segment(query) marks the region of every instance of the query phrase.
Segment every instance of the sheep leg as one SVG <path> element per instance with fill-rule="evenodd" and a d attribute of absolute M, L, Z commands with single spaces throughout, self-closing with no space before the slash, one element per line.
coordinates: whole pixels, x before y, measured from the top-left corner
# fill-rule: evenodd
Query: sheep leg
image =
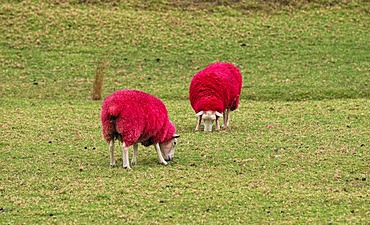
<path fill-rule="evenodd" d="M 131 163 L 133 165 L 137 164 L 136 163 L 137 157 L 138 145 L 136 142 L 133 146 L 133 157 Z"/>
<path fill-rule="evenodd" d="M 230 109 L 228 108 L 226 108 L 223 114 L 224 122 L 224 128 L 228 128 L 229 124 L 229 115 Z"/>
<path fill-rule="evenodd" d="M 216 123 L 215 121 L 216 125 L 216 130 L 220 130 L 219 119 L 218 121 L 219 117 L 217 115 L 216 117 Z"/>
<path fill-rule="evenodd" d="M 201 114 L 198 118 L 197 125 L 195 129 L 195 131 L 199 131 L 200 126 L 202 118 L 202 116 Z"/>
<path fill-rule="evenodd" d="M 114 150 L 114 139 L 112 139 L 112 141 L 111 139 L 109 143 L 110 159 L 110 166 L 113 166 L 111 167 L 115 166 Z"/>
<path fill-rule="evenodd" d="M 128 146 L 127 148 L 124 141 L 122 144 L 123 160 L 123 168 L 127 169 L 131 169 L 130 166 L 129 161 Z"/>
<path fill-rule="evenodd" d="M 160 163 L 165 164 L 163 165 L 167 165 L 167 163 L 164 159 L 161 152 L 160 147 L 158 143 L 157 143 L 154 145 L 156 150 L 159 162 Z"/>
<path fill-rule="evenodd" d="M 227 115 L 226 126 L 229 127 L 230 115 L 230 110 L 231 109 L 227 108 Z"/>

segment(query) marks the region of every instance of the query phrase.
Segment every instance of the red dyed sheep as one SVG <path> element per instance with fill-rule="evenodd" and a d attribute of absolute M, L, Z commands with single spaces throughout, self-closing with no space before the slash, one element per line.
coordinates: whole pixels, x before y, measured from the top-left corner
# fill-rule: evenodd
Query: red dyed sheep
<path fill-rule="evenodd" d="M 229 112 L 237 109 L 239 103 L 242 84 L 242 77 L 237 67 L 229 63 L 219 62 L 210 65 L 195 75 L 191 82 L 189 92 L 189 97 L 191 105 L 199 119 L 195 130 L 199 130 L 202 118 L 204 121 L 204 131 L 212 131 L 213 121 L 216 120 L 216 129 L 220 130 L 218 119 L 219 117 L 223 117 L 224 126 L 226 129 L 229 125 Z"/>
<path fill-rule="evenodd" d="M 122 143 L 123 157 L 123 167 L 130 170 L 128 151 L 128 147 L 132 145 L 134 150 L 133 158 L 131 163 L 135 165 L 137 156 L 138 142 L 146 146 L 154 145 L 157 153 L 159 162 L 166 165 L 168 163 L 164 160 L 171 160 L 174 156 L 174 148 L 176 144 L 176 138 L 180 136 L 175 134 L 176 128 L 169 119 L 167 110 L 163 102 L 157 98 L 144 92 L 135 90 L 120 90 L 113 93 L 104 100 L 101 111 L 101 115 L 102 131 L 104 139 L 109 143 L 110 155 L 110 165 L 115 167 L 114 148 L 114 142 L 116 138 Z"/>

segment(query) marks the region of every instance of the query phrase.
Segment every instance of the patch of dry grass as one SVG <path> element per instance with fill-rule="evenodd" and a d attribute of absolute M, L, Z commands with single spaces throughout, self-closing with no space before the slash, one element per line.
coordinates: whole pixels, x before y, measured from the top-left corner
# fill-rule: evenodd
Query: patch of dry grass
<path fill-rule="evenodd" d="M 94 81 L 92 89 L 91 98 L 93 100 L 101 100 L 102 98 L 102 92 L 104 77 L 105 71 L 107 66 L 107 62 L 103 61 L 98 64 L 96 69 Z"/>

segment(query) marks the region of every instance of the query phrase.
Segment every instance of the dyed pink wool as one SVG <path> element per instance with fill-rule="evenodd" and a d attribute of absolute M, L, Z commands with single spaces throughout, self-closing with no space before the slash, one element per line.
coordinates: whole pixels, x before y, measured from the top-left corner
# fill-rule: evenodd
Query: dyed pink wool
<path fill-rule="evenodd" d="M 159 99 L 142 91 L 132 90 L 120 90 L 113 93 L 105 99 L 101 111 L 101 115 L 102 131 L 104 139 L 109 142 L 113 139 L 117 139 L 124 142 L 127 147 L 137 143 L 141 143 L 146 146 L 171 140 L 175 133 L 176 129 L 172 122 L 168 119 L 168 112 L 163 102 Z"/>
<path fill-rule="evenodd" d="M 223 113 L 227 107 L 232 111 L 236 109 L 239 104 L 242 85 L 242 77 L 238 68 L 229 63 L 219 62 L 210 65 L 195 75 L 191 82 L 189 92 L 189 97 L 191 105 L 195 112 L 197 113 L 201 111 L 215 111 Z"/>

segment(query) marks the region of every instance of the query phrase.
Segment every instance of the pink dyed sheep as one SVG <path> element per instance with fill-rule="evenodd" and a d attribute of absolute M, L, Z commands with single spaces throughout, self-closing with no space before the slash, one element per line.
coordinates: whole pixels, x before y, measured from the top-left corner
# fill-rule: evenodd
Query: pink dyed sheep
<path fill-rule="evenodd" d="M 237 109 L 239 103 L 242 84 L 242 77 L 237 67 L 229 63 L 219 62 L 210 65 L 195 75 L 191 82 L 189 92 L 189 97 L 191 105 L 199 119 L 195 130 L 199 130 L 202 118 L 204 121 L 204 131 L 212 131 L 213 121 L 216 120 L 216 129 L 219 130 L 220 128 L 218 120 L 219 117 L 223 117 L 224 126 L 226 129 L 229 125 L 229 112 Z"/>
<path fill-rule="evenodd" d="M 128 151 L 128 147 L 132 145 L 134 150 L 133 158 L 131 163 L 135 165 L 137 156 L 138 142 L 146 146 L 154 145 L 157 153 L 159 162 L 166 165 L 168 163 L 164 160 L 171 160 L 174 156 L 174 148 L 176 144 L 176 138 L 180 136 L 175 134 L 176 128 L 169 119 L 167 110 L 163 102 L 157 98 L 141 91 L 133 90 L 120 90 L 113 93 L 104 100 L 101 111 L 101 115 L 102 131 L 104 139 L 109 143 L 110 155 L 110 165 L 115 167 L 114 148 L 114 142 L 116 138 L 122 143 L 123 157 L 123 167 L 130 170 Z"/>

